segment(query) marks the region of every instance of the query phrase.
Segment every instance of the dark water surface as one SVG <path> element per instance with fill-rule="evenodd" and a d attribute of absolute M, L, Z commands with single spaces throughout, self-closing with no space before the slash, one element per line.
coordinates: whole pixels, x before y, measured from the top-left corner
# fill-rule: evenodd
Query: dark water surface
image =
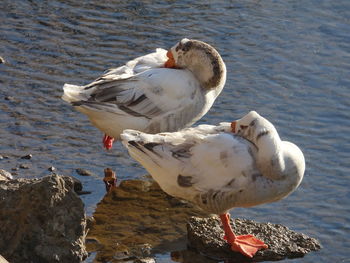
<path fill-rule="evenodd" d="M 319 239 L 323 245 L 322 251 L 291 262 L 349 262 L 350 250 L 350 181 L 350 147 L 349 143 L 350 121 L 350 0 L 276 1 L 105 1 L 48 1 L 2 0 L 0 11 L 0 55 L 6 60 L 6 64 L 0 66 L 0 155 L 9 157 L 0 160 L 0 168 L 10 170 L 25 163 L 31 168 L 14 171 L 21 177 L 42 176 L 48 174 L 47 168 L 54 165 L 60 174 L 77 176 L 92 194 L 83 196 L 88 214 L 92 214 L 97 202 L 104 196 L 103 169 L 108 166 L 116 170 L 120 179 L 140 178 L 146 172 L 130 158 L 120 144 L 116 144 L 111 152 L 104 152 L 101 144 L 102 134 L 90 124 L 85 116 L 77 112 L 60 99 L 63 83 L 86 84 L 96 78 L 106 69 L 120 65 L 132 58 L 148 53 L 158 47 L 168 48 L 184 37 L 200 39 L 215 46 L 221 54 L 228 68 L 227 85 L 211 110 L 200 122 L 215 124 L 221 121 L 231 121 L 254 109 L 274 123 L 282 137 L 299 145 L 306 157 L 307 167 L 304 179 L 298 190 L 285 200 L 249 209 L 236 209 L 232 211 L 232 216 L 283 224 L 294 230 L 303 232 Z M 83 177 L 75 174 L 76 167 L 90 170 L 95 176 Z M 167 254 L 158 256 L 157 262 L 172 262 Z M 34 157 L 30 160 L 23 160 L 19 158 L 29 153 Z"/>

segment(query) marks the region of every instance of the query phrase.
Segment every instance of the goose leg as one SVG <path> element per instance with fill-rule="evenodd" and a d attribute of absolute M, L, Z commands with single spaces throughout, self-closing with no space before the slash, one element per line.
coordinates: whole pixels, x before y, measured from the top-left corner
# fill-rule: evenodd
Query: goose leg
<path fill-rule="evenodd" d="M 237 236 L 234 234 L 232 229 L 230 225 L 230 217 L 228 213 L 224 214 L 221 214 L 220 216 L 225 234 L 225 238 L 230 245 L 231 245 L 231 249 L 234 251 L 239 252 L 244 255 L 252 258 L 259 249 L 265 249 L 269 247 L 262 241 L 256 238 L 252 235 L 245 235 Z"/>
<path fill-rule="evenodd" d="M 105 147 L 108 150 L 112 148 L 114 139 L 115 138 L 108 136 L 106 133 L 103 138 L 104 149 Z"/>

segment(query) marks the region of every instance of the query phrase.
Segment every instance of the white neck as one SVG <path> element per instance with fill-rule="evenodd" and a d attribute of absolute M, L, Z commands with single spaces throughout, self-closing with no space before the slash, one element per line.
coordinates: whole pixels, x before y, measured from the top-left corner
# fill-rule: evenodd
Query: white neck
<path fill-rule="evenodd" d="M 274 128 L 273 130 L 269 130 L 267 134 L 261 136 L 256 138 L 256 145 L 258 149 L 257 156 L 257 164 L 258 168 L 264 176 L 274 180 L 283 178 L 283 172 L 285 169 L 285 164 L 283 156 L 282 142 L 276 130 Z"/>

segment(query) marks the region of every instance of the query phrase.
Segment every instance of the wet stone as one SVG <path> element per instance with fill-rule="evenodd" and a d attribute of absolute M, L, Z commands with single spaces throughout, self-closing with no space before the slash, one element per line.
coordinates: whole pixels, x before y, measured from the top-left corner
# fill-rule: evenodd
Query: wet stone
<path fill-rule="evenodd" d="M 192 216 L 197 215 L 204 215 L 204 213 L 189 204 L 176 200 L 165 193 L 161 190 L 157 183 L 153 181 L 135 180 L 125 180 L 120 183 L 120 186 L 112 189 L 99 203 L 93 215 L 95 221 L 90 223 L 90 228 L 88 232 L 87 239 L 97 240 L 98 243 L 94 242 L 86 245 L 88 252 L 96 252 L 95 262 L 155 262 L 152 256 L 155 253 L 168 253 L 175 250 L 181 250 L 186 249 L 186 222 Z"/>
<path fill-rule="evenodd" d="M 77 168 L 76 171 L 76 173 L 82 176 L 92 176 L 93 174 L 93 173 L 85 169 L 81 168 Z"/>
<path fill-rule="evenodd" d="M 73 182 L 73 188 L 76 193 L 81 192 L 83 190 L 83 186 L 81 182 L 81 181 L 76 178 L 72 176 L 64 176 L 62 177 L 67 177 L 71 179 Z"/>
<path fill-rule="evenodd" d="M 52 172 L 57 170 L 56 169 L 56 168 L 52 166 L 48 168 L 48 171 Z"/>
<path fill-rule="evenodd" d="M 251 220 L 241 219 L 236 219 L 234 225 L 231 224 L 236 235 L 252 234 L 266 243 L 269 248 L 264 250 L 259 250 L 254 257 L 250 259 L 238 253 L 231 250 L 227 242 L 223 239 L 224 233 L 221 227 L 221 222 L 218 217 L 205 218 L 191 217 L 187 225 L 189 246 L 208 257 L 223 260 L 234 260 L 234 262 L 243 260 L 246 262 L 252 261 L 256 262 L 261 261 L 271 261 L 282 260 L 288 258 L 295 258 L 302 257 L 312 251 L 318 251 L 321 247 L 319 241 L 304 234 L 295 232 L 282 225 L 269 223 L 259 223 Z"/>
<path fill-rule="evenodd" d="M 29 155 L 22 156 L 21 159 L 31 159 L 33 157 L 32 154 L 27 154 Z"/>
<path fill-rule="evenodd" d="M 19 168 L 24 169 L 29 169 L 30 167 L 30 165 L 25 164 L 21 164 L 19 167 Z"/>

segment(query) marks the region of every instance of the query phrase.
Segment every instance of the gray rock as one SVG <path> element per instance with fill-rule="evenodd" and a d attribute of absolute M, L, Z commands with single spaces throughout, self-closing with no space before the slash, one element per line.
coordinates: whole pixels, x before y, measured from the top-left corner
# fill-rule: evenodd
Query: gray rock
<path fill-rule="evenodd" d="M 29 169 L 30 167 L 30 165 L 24 164 L 20 164 L 19 168 L 24 169 Z"/>
<path fill-rule="evenodd" d="M 321 247 L 319 241 L 304 234 L 295 232 L 282 225 L 267 223 L 258 223 L 250 220 L 242 219 L 236 219 L 233 228 L 234 232 L 238 235 L 251 234 L 265 242 L 270 247 L 265 250 L 259 250 L 253 258 L 251 259 L 231 250 L 227 242 L 223 239 L 224 233 L 221 226 L 221 221 L 216 217 L 207 218 L 191 217 L 187 225 L 189 246 L 211 258 L 219 259 L 236 260 L 239 262 L 240 260 L 249 261 L 272 261 L 281 260 L 287 258 L 293 258 L 302 257 L 306 254 L 312 251 L 318 251 Z"/>
<path fill-rule="evenodd" d="M 81 168 L 77 168 L 76 170 L 77 174 L 81 175 L 82 176 L 91 176 L 94 174 L 89 171 L 85 169 Z"/>
<path fill-rule="evenodd" d="M 0 182 L 0 231 L 1 235 L 0 242 L 0 253 L 12 263 L 23 262 L 34 262 L 38 263 L 55 262 L 80 262 L 86 258 L 87 254 L 84 243 L 86 234 L 85 231 L 86 222 L 83 203 L 73 190 L 74 181 L 69 177 L 63 177 L 56 175 L 52 175 L 39 179 L 18 179 Z"/>
<path fill-rule="evenodd" d="M 73 186 L 75 192 L 78 193 L 83 190 L 83 186 L 81 182 L 81 181 L 76 178 L 72 176 L 65 176 L 63 177 L 68 177 L 72 180 L 73 180 L 74 185 Z"/>

